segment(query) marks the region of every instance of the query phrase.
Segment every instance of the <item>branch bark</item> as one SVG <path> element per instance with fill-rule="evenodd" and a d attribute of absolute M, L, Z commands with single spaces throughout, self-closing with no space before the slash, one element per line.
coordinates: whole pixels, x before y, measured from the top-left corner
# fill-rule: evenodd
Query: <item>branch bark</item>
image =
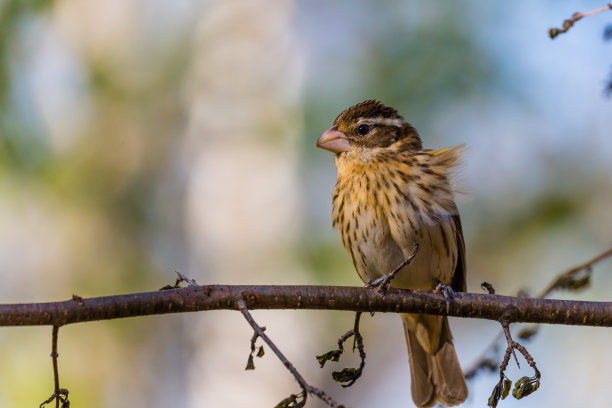
<path fill-rule="evenodd" d="M 58 302 L 0 305 L 0 326 L 22 326 L 45 325 L 60 326 L 74 323 L 150 315 L 211 310 L 239 310 L 238 301 L 243 298 L 249 310 L 260 309 L 295 309 L 338 310 L 372 312 L 419 313 L 494 320 L 510 323 L 521 322 L 612 327 L 612 302 L 599 302 L 522 298 L 488 294 L 461 293 L 461 297 L 452 297 L 447 307 L 447 302 L 443 295 L 432 291 L 397 289 L 389 289 L 383 296 L 368 288 L 328 286 L 281 286 L 203 285 L 176 289 L 84 299 L 74 295 L 72 300 Z"/>

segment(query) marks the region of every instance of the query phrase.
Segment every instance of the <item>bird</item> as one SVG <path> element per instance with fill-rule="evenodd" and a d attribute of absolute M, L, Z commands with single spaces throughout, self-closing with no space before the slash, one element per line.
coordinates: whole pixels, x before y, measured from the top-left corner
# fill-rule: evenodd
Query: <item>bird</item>
<path fill-rule="evenodd" d="M 454 199 L 453 176 L 464 149 L 463 145 L 440 150 L 423 149 L 419 132 L 394 109 L 374 100 L 366 100 L 341 112 L 328 130 L 317 139 L 316 146 L 335 153 L 337 180 L 332 197 L 332 226 L 338 229 L 342 244 L 349 253 L 358 274 L 364 282 L 372 281 L 392 271 L 410 256 L 416 244 L 419 249 L 414 259 L 400 270 L 390 283 L 392 287 L 400 288 L 434 290 L 441 286 L 451 291 L 466 292 L 465 246 L 460 218 Z M 408 313 L 400 314 L 403 323 L 411 369 L 411 394 L 416 407 L 430 407 L 437 403 L 447 406 L 458 405 L 466 399 L 468 394 L 467 384 L 455 351 L 447 317 Z"/>

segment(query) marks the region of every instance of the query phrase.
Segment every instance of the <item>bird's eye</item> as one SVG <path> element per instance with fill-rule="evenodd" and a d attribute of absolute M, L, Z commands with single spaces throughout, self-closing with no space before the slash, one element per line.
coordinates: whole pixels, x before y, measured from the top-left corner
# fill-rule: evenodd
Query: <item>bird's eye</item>
<path fill-rule="evenodd" d="M 372 128 L 368 125 L 363 124 L 358 126 L 357 131 L 358 134 L 363 136 L 369 133 L 371 129 Z"/>

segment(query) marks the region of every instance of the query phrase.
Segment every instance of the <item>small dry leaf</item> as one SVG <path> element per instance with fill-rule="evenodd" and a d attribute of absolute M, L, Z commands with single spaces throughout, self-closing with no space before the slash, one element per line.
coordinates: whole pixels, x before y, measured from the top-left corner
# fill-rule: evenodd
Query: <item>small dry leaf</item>
<path fill-rule="evenodd" d="M 515 383 L 515 387 L 511 394 L 517 399 L 520 399 L 529 395 L 534 392 L 538 389 L 540 384 L 539 379 L 527 377 L 525 376 L 520 379 Z"/>
<path fill-rule="evenodd" d="M 501 397 L 502 393 L 502 383 L 501 381 L 496 384 L 496 385 L 493 390 L 491 396 L 489 397 L 487 405 L 492 408 L 496 408 Z"/>
<path fill-rule="evenodd" d="M 346 368 L 340 371 L 336 371 L 332 372 L 332 377 L 334 381 L 341 383 L 346 383 L 340 385 L 343 387 L 347 387 L 353 384 L 355 380 L 359 378 L 360 374 L 359 370 L 355 368 Z"/>
<path fill-rule="evenodd" d="M 327 361 L 332 361 L 336 362 L 339 361 L 340 356 L 343 352 L 340 350 L 333 350 L 328 352 L 321 355 L 316 356 L 316 358 L 319 363 L 322 369 Z"/>
<path fill-rule="evenodd" d="M 298 396 L 294 394 L 291 394 L 290 396 L 284 399 L 277 404 L 274 408 L 295 408 L 299 406 L 300 406 L 297 400 Z"/>
<path fill-rule="evenodd" d="M 249 355 L 246 367 L 245 366 L 245 370 L 254 370 L 255 368 L 253 359 L 253 355 L 251 354 L 249 354 Z"/>
<path fill-rule="evenodd" d="M 501 395 L 501 399 L 504 400 L 509 394 L 511 388 L 512 382 L 512 381 L 506 378 L 504 381 L 504 384 L 503 389 Z"/>

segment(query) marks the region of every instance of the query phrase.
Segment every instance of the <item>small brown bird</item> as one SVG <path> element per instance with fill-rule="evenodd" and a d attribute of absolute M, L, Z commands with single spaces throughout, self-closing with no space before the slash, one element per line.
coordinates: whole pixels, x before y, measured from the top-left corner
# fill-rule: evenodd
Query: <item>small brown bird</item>
<path fill-rule="evenodd" d="M 392 271 L 410 255 L 415 245 L 420 245 L 416 257 L 396 275 L 392 282 L 393 287 L 417 289 L 434 289 L 441 283 L 457 291 L 465 291 L 465 248 L 461 224 L 449 179 L 461 156 L 461 146 L 437 151 L 424 149 L 417 131 L 394 109 L 371 99 L 348 108 L 339 115 L 332 126 L 317 141 L 316 146 L 336 153 L 337 181 L 333 195 L 333 226 L 338 228 L 342 243 L 351 256 L 355 267 L 362 280 L 375 279 Z M 418 407 L 429 407 L 437 403 L 449 406 L 457 405 L 466 399 L 468 392 L 466 382 L 456 355 L 446 317 L 414 314 L 401 314 L 409 353 L 412 379 L 411 390 L 413 400 Z"/>

